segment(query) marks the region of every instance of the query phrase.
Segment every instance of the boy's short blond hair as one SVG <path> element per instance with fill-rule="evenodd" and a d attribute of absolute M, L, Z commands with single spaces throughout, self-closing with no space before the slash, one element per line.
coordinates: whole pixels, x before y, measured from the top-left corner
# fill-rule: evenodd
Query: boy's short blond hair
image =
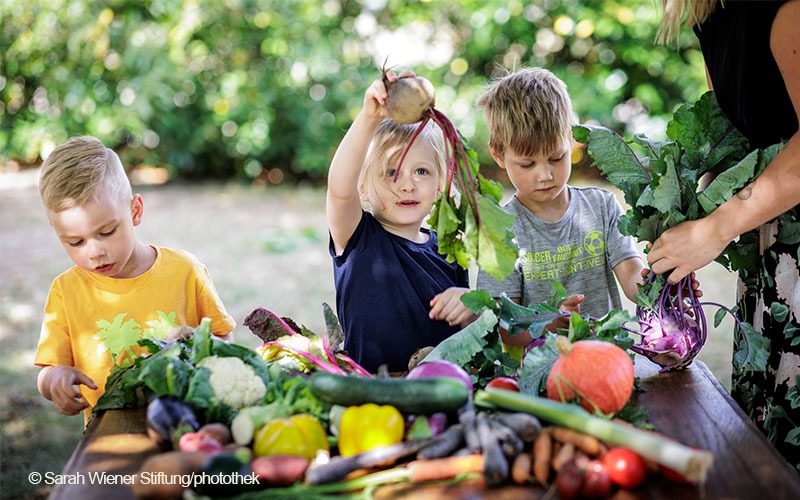
<path fill-rule="evenodd" d="M 47 210 L 56 212 L 82 205 L 88 201 L 96 199 L 103 194 L 109 195 L 112 200 L 124 201 L 132 199 L 132 189 L 123 165 L 117 154 L 93 136 L 80 136 L 72 138 L 52 151 L 43 164 L 39 179 L 39 189 L 42 202 Z"/>
<path fill-rule="evenodd" d="M 572 105 L 565 83 L 549 71 L 542 68 L 522 68 L 489 84 L 487 91 L 478 99 L 477 104 L 483 111 L 489 130 L 489 145 L 501 158 L 508 148 L 523 156 L 533 156 L 541 153 L 548 154 L 555 151 L 572 139 L 571 119 L 572 115 Z"/>
<path fill-rule="evenodd" d="M 396 169 L 403 153 L 419 124 L 399 124 L 390 119 L 386 119 L 381 122 L 372 139 L 359 179 L 359 185 L 367 184 L 372 180 L 380 177 L 391 169 Z M 446 181 L 446 167 L 444 157 L 444 139 L 441 131 L 433 122 L 428 122 L 424 128 L 416 138 L 414 142 L 420 141 L 433 149 L 435 158 L 434 162 L 442 189 Z M 377 168 L 380 174 L 374 175 Z"/>

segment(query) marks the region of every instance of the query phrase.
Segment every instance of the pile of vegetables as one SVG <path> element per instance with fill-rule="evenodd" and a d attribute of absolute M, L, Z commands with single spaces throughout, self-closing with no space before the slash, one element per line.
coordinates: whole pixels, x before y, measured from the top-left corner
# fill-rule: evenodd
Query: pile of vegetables
<path fill-rule="evenodd" d="M 406 154 L 417 136 L 431 120 L 442 130 L 445 142 L 445 159 L 447 167 L 447 182 L 443 193 L 437 198 L 428 221 L 431 227 L 437 231 L 439 252 L 447 256 L 448 262 L 458 262 L 464 269 L 468 268 L 473 257 L 481 269 L 500 280 L 512 273 L 517 256 L 518 249 L 513 237 L 514 216 L 504 211 L 498 204 L 502 196 L 502 185 L 480 175 L 477 154 L 469 148 L 455 127 L 445 114 L 435 108 L 434 86 L 426 79 L 418 76 L 402 77 L 394 81 L 389 80 L 384 69 L 383 78 L 387 91 L 386 105 L 390 118 L 398 123 L 410 124 L 419 122 L 419 126 L 406 147 L 394 175 L 399 172 Z"/>
<path fill-rule="evenodd" d="M 597 369 L 601 361 L 583 350 L 600 349 L 602 359 L 614 348 L 612 366 L 631 360 L 619 344 L 627 344 L 621 316 L 596 320 L 571 315 L 568 335 L 546 332 L 544 316 L 551 318 L 562 315 L 550 303 L 521 307 L 506 300 L 496 303 L 481 292 L 470 292 L 465 300 L 482 311 L 485 333 L 463 331 L 461 355 L 473 350 L 494 353 L 486 338 L 497 338 L 500 325 L 514 332 L 527 327 L 542 336 L 542 345 L 529 351 L 520 370 L 488 370 L 490 354 L 482 354 L 483 376 L 437 355 L 452 350 L 451 338 L 435 348 L 402 378 L 369 374 L 340 351 L 341 329 L 329 308 L 325 308 L 327 332 L 319 336 L 263 308 L 255 309 L 245 322 L 265 343 L 255 349 L 214 339 L 206 319 L 189 336 L 168 342 L 146 339 L 139 342 L 151 352 L 126 368 L 115 369 L 97 410 L 147 405 L 147 431 L 162 451 L 144 461 L 139 474 L 166 474 L 170 477 L 236 477 L 237 482 L 189 484 L 194 493 L 214 498 L 292 498 L 363 491 L 390 484 L 424 485 L 477 480 L 488 488 L 512 483 L 556 488 L 566 499 L 571 484 L 574 495 L 607 496 L 621 488 L 637 488 L 644 479 L 627 472 L 633 457 L 648 463 L 647 476 L 659 465 L 674 476 L 691 483 L 701 482 L 710 459 L 705 452 L 697 451 L 653 433 L 608 421 L 619 404 L 606 407 L 605 390 L 585 385 L 587 364 Z M 141 498 L 180 498 L 188 487 L 176 481 L 169 484 L 138 481 L 134 489 Z M 619 403 L 629 398 L 633 383 L 621 369 L 622 380 L 603 374 L 595 376 L 625 390 L 614 398 Z M 535 390 L 529 380 L 537 356 L 556 369 L 542 370 Z M 558 386 L 554 400 L 536 395 L 544 390 L 548 370 Z M 619 446 L 628 456 L 622 467 L 603 457 Z M 238 380 L 217 379 L 221 367 Z M 556 289 L 552 301 L 557 302 L 565 291 Z M 594 416 L 575 403 L 586 403 Z"/>
<path fill-rule="evenodd" d="M 139 340 L 138 344 L 147 349 L 149 355 L 137 357 L 132 365 L 125 367 L 115 366 L 109 375 L 104 393 L 93 410 L 93 415 L 102 410 L 140 406 L 156 396 L 168 396 L 187 403 L 204 421 L 229 423 L 237 411 L 247 406 L 259 404 L 266 399 L 269 380 L 268 367 L 262 358 L 254 351 L 244 346 L 223 341 L 211 335 L 210 318 L 204 318 L 191 337 L 169 341 L 147 338 Z"/>
<path fill-rule="evenodd" d="M 622 191 L 630 208 L 619 220 L 620 231 L 642 242 L 653 242 L 666 230 L 684 221 L 705 217 L 755 178 L 781 149 L 781 143 L 764 150 L 750 150 L 744 136 L 734 128 L 721 111 L 712 92 L 707 92 L 696 103 L 678 108 L 667 128 L 668 142 L 652 141 L 640 134 L 628 141 L 610 129 L 598 126 L 578 125 L 573 128 L 574 139 L 587 145 L 588 152 L 607 179 Z M 637 298 L 638 327 L 630 330 L 642 339 L 630 348 L 660 365 L 664 371 L 688 366 L 705 343 L 707 328 L 704 306 L 715 306 L 720 308 L 714 320 L 718 324 L 727 311 L 735 317 L 735 312 L 720 304 L 700 301 L 691 288 L 691 275 L 676 284 L 667 283 L 665 276 L 652 274 L 640 288 Z M 756 333 L 751 326 L 736 318 L 746 348 L 738 350 L 734 361 L 739 371 L 759 371 L 765 368 L 769 341 Z M 734 241 L 716 261 L 734 270 L 739 269 L 754 251 L 746 242 Z M 705 188 L 699 189 L 700 180 L 707 174 L 717 175 Z"/>

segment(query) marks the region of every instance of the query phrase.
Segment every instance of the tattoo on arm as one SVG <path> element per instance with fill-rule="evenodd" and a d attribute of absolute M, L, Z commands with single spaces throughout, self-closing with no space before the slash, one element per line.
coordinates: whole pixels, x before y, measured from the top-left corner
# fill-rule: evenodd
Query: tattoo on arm
<path fill-rule="evenodd" d="M 753 182 L 739 191 L 736 195 L 739 199 L 743 200 L 747 200 L 748 199 L 752 196 L 753 192 L 753 186 L 754 182 Z"/>

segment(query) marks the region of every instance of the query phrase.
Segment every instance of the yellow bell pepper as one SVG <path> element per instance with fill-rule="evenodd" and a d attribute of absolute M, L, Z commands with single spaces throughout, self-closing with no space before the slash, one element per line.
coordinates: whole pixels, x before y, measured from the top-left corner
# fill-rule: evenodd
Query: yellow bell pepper
<path fill-rule="evenodd" d="M 343 456 L 351 456 L 374 448 L 398 443 L 403 440 L 405 429 L 405 422 L 403 416 L 395 407 L 388 405 L 381 406 L 371 403 L 358 406 L 351 406 L 344 411 L 339 424 L 339 453 Z"/>
<path fill-rule="evenodd" d="M 329 451 L 329 446 L 325 430 L 314 416 L 306 414 L 299 414 L 288 418 L 272 420 L 258 431 L 254 440 L 253 449 L 255 457 L 279 455 L 296 455 L 304 457 L 310 460 L 314 458 L 319 450 Z"/>

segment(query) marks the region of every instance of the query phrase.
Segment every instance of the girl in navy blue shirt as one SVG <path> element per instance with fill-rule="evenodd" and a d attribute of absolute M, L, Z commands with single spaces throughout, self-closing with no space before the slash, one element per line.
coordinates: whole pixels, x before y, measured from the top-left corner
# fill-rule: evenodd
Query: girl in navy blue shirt
<path fill-rule="evenodd" d="M 436 232 L 422 226 L 445 183 L 444 147 L 441 133 L 431 124 L 417 137 L 399 169 L 399 160 L 418 124 L 400 125 L 387 118 L 386 102 L 387 92 L 383 80 L 376 80 L 365 92 L 364 105 L 337 149 L 329 170 L 326 209 L 330 235 L 329 250 L 333 259 L 337 313 L 345 335 L 344 348 L 354 360 L 373 373 L 384 363 L 390 372 L 406 371 L 411 354 L 421 347 L 434 346 L 473 320 L 475 316 L 461 301 L 461 295 L 469 290 L 468 273 L 455 263 L 450 263 L 439 253 Z M 389 71 L 387 77 L 393 81 L 398 77 Z M 399 76 L 414 76 L 409 72 Z"/>

